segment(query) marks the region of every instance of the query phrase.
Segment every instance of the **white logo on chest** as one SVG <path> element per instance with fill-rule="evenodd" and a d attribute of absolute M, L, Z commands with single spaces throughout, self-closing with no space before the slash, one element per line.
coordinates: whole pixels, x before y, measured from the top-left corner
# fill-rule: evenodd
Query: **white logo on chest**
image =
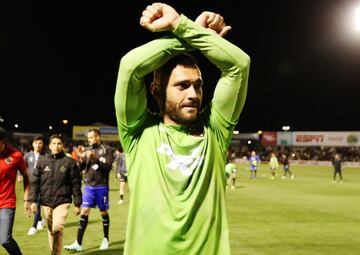
<path fill-rule="evenodd" d="M 175 155 L 171 148 L 168 144 L 161 144 L 159 148 L 157 148 L 157 152 L 160 154 L 164 154 L 168 157 L 170 162 L 167 164 L 167 168 L 172 171 L 178 169 L 179 169 L 184 176 L 191 176 L 195 168 L 202 163 L 203 159 L 203 156 L 198 155 L 199 151 L 199 147 L 195 148 L 190 155 Z"/>

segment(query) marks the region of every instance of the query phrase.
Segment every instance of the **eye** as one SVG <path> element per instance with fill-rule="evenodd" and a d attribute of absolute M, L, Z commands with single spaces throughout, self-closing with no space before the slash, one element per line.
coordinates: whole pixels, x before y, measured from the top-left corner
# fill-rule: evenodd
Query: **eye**
<path fill-rule="evenodd" d="M 188 88 L 190 85 L 188 83 L 182 82 L 180 84 L 179 82 L 176 86 L 181 90 L 184 90 Z"/>
<path fill-rule="evenodd" d="M 194 84 L 194 88 L 196 91 L 200 91 L 202 88 L 202 84 L 200 83 L 196 83 L 198 84 Z"/>

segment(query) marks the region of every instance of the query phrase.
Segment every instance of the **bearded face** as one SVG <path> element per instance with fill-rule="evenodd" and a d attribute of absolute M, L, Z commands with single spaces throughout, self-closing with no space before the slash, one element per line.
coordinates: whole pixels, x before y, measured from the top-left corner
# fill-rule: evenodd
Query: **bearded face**
<path fill-rule="evenodd" d="M 180 103 L 167 100 L 166 103 L 165 108 L 165 112 L 168 117 L 174 122 L 181 125 L 191 125 L 197 121 L 200 108 L 200 103 L 198 99 L 197 99 L 190 102 L 184 103 Z"/>
<path fill-rule="evenodd" d="M 168 84 L 166 88 L 165 97 L 165 102 L 163 112 L 164 122 L 165 124 L 186 125 L 191 125 L 198 120 L 198 116 L 202 100 L 202 81 L 199 69 L 180 66 L 176 66 L 173 70 L 170 75 Z"/>

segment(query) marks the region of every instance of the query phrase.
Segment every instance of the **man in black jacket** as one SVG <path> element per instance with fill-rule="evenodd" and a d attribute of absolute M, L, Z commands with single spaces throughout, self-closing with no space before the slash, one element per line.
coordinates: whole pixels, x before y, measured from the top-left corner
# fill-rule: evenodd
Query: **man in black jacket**
<path fill-rule="evenodd" d="M 340 179 L 340 183 L 343 183 L 342 170 L 342 161 L 340 155 L 337 153 L 336 153 L 333 158 L 332 163 L 334 168 L 333 179 L 333 183 L 336 183 L 336 175 L 338 174 Z"/>
<path fill-rule="evenodd" d="M 108 211 L 109 207 L 109 172 L 111 171 L 114 158 L 112 148 L 101 143 L 100 131 L 97 129 L 90 129 L 87 134 L 89 146 L 86 148 L 82 146 L 78 146 L 78 162 L 80 166 L 80 169 L 85 169 L 85 185 L 83 197 L 83 202 L 81 206 L 81 217 L 78 228 L 77 236 L 77 240 L 72 244 L 64 246 L 65 249 L 71 251 L 82 251 L 82 240 L 86 229 L 91 208 L 99 208 L 102 219 L 104 237 L 100 246 L 99 249 L 104 250 L 109 248 L 109 225 L 110 223 Z"/>
<path fill-rule="evenodd" d="M 36 166 L 31 177 L 31 181 L 29 199 L 31 203 L 31 211 L 36 214 L 38 196 L 40 195 L 40 203 L 43 207 L 47 223 L 49 243 L 52 254 L 61 254 L 64 225 L 73 196 L 75 205 L 74 212 L 77 216 L 80 212 L 80 206 L 82 202 L 81 181 L 80 172 L 76 162 L 71 158 L 66 156 L 64 150 L 64 141 L 61 135 L 51 135 L 49 142 L 49 147 L 51 154 L 44 156 L 40 156 Z"/>

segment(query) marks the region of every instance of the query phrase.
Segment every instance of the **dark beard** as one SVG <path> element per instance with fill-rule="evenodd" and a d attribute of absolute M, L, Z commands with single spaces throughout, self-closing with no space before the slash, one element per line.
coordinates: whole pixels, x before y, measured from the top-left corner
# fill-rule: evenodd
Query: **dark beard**
<path fill-rule="evenodd" d="M 169 103 L 171 104 L 167 104 L 167 108 L 166 112 L 169 116 L 171 120 L 172 120 L 176 123 L 181 124 L 179 125 L 191 126 L 198 122 L 198 120 L 199 108 L 198 108 L 196 116 L 189 118 L 184 117 L 180 110 L 176 107 L 176 105 Z"/>

